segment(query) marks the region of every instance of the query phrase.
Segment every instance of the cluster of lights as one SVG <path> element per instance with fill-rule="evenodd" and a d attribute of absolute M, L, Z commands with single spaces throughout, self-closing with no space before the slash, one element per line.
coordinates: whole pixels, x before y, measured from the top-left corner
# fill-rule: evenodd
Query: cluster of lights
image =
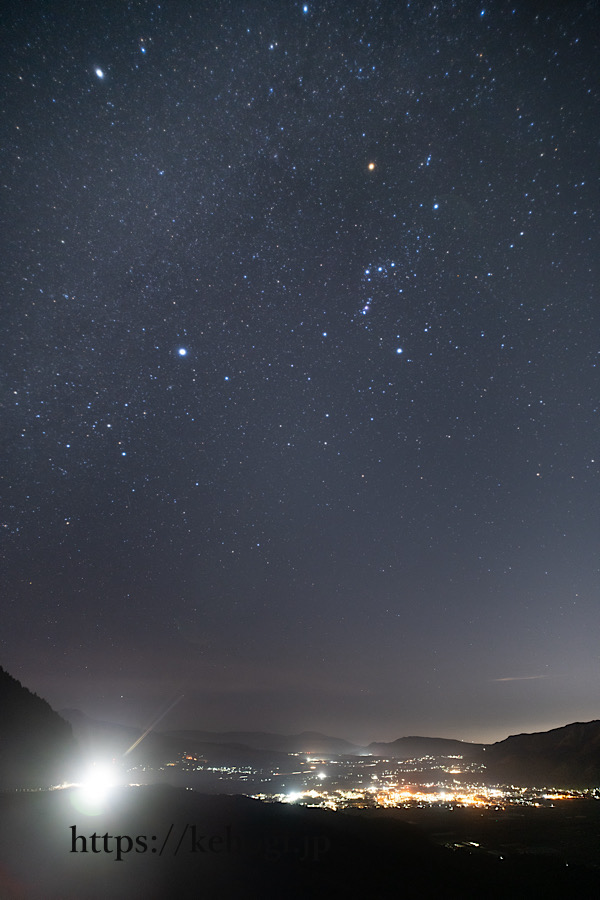
<path fill-rule="evenodd" d="M 475 793 L 462 791 L 446 790 L 435 792 L 401 789 L 390 789 L 383 791 L 379 791 L 376 796 L 376 800 L 379 805 L 389 807 L 395 807 L 414 804 L 425 805 L 451 804 L 458 806 L 497 806 L 499 801 L 503 800 L 503 791 L 495 789 L 488 789 L 484 791 Z"/>
<path fill-rule="evenodd" d="M 428 786 L 382 786 L 376 776 L 372 776 L 374 782 L 368 787 L 327 791 L 312 789 L 290 791 L 285 793 L 251 795 L 256 799 L 292 804 L 299 803 L 306 806 L 316 806 L 336 810 L 351 806 L 378 806 L 388 808 L 403 808 L 440 806 L 484 808 L 494 809 L 525 805 L 539 807 L 543 805 L 542 801 L 558 801 L 571 799 L 581 795 L 577 792 L 556 791 L 541 793 L 531 789 L 513 787 L 503 789 L 478 786 L 473 788 L 461 789 L 448 787 L 436 790 L 422 789 Z"/>

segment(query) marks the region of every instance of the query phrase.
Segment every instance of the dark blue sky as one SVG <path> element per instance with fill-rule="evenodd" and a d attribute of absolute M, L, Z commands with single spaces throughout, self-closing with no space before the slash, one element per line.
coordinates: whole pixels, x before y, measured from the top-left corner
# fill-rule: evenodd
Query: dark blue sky
<path fill-rule="evenodd" d="M 1 657 L 4 668 L 57 707 L 76 706 L 93 715 L 142 724 L 180 692 L 186 695 L 164 724 L 288 731 L 318 729 L 360 741 L 419 733 L 483 740 L 599 717 L 598 353 L 598 13 L 591 4 L 474 3 L 42 3 L 10 3 L 3 33 L 2 267 L 3 453 L 1 496 L 3 543 Z"/>

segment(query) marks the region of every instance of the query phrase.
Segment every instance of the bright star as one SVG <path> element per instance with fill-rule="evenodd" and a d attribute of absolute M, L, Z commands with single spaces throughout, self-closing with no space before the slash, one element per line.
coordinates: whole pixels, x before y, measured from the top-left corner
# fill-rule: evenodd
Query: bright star
<path fill-rule="evenodd" d="M 186 356 L 187 354 L 187 349 L 183 347 L 180 347 L 178 350 L 178 354 L 182 357 Z"/>
<path fill-rule="evenodd" d="M 96 76 L 100 79 L 103 79 L 104 77 L 104 73 L 102 69 L 98 68 L 96 68 L 95 71 Z"/>
<path fill-rule="evenodd" d="M 403 353 L 403 349 L 401 348 L 397 348 L 396 351 L 397 354 L 401 354 Z"/>
<path fill-rule="evenodd" d="M 368 165 L 368 169 L 369 171 L 373 171 L 374 170 L 376 166 L 374 162 L 370 162 Z"/>

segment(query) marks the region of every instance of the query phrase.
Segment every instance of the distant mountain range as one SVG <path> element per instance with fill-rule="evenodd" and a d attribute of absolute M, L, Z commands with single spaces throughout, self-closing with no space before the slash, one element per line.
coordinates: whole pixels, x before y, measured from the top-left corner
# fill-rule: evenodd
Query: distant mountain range
<path fill-rule="evenodd" d="M 190 731 L 185 730 L 165 733 L 180 740 L 200 743 L 233 744 L 243 745 L 252 749 L 264 751 L 273 751 L 286 753 L 295 752 L 310 754 L 352 755 L 361 752 L 361 748 L 343 739 L 328 736 L 315 732 L 304 732 L 294 735 L 283 735 L 275 733 L 257 732 L 224 732 Z"/>
<path fill-rule="evenodd" d="M 412 737 L 402 737 L 391 743 L 373 742 L 367 746 L 368 752 L 375 756 L 402 759 L 421 758 L 425 756 L 459 756 L 470 759 L 478 758 L 486 745 L 482 744 L 475 744 L 453 739 L 421 737 L 416 736 Z"/>
<path fill-rule="evenodd" d="M 545 732 L 515 735 L 493 744 L 479 744 L 450 739 L 418 736 L 403 737 L 391 742 L 374 742 L 362 748 L 342 739 L 314 732 L 286 735 L 261 732 L 214 732 L 199 730 L 182 730 L 150 733 L 136 751 L 140 759 L 164 758 L 165 753 L 195 752 L 212 762 L 261 766 L 282 764 L 289 753 L 334 757 L 364 755 L 403 760 L 431 757 L 461 757 L 466 760 L 484 764 L 489 782 L 580 787 L 600 784 L 600 720 L 587 723 L 575 723 Z M 61 714 L 72 723 L 76 736 L 83 743 L 103 743 L 122 753 L 140 736 L 140 732 L 120 726 L 97 722 L 76 711 L 65 711 Z"/>
<path fill-rule="evenodd" d="M 75 738 L 87 758 L 93 757 L 100 752 L 105 757 L 121 757 L 134 747 L 128 755 L 132 763 L 144 762 L 152 764 L 164 760 L 165 756 L 177 751 L 178 747 L 161 732 L 152 731 L 135 747 L 142 733 L 139 728 L 94 719 L 79 710 L 71 709 L 60 710 L 60 714 L 72 727 Z"/>
<path fill-rule="evenodd" d="M 106 756 L 122 757 L 127 751 L 130 763 L 154 765 L 189 752 L 200 755 L 212 763 L 249 765 L 259 767 L 284 765 L 290 753 L 335 757 L 365 755 L 404 760 L 429 756 L 459 757 L 484 764 L 488 782 L 575 787 L 600 785 L 600 720 L 571 724 L 545 732 L 514 735 L 494 744 L 476 744 L 451 739 L 415 736 L 400 738 L 392 742 L 373 742 L 363 749 L 342 739 L 314 732 L 286 735 L 262 732 L 213 732 L 201 730 L 152 731 L 139 743 L 140 729 L 94 720 L 77 710 L 63 710 L 59 716 L 48 704 L 0 668 L 0 788 L 42 786 L 60 781 L 73 770 L 77 760 L 101 753 Z"/>

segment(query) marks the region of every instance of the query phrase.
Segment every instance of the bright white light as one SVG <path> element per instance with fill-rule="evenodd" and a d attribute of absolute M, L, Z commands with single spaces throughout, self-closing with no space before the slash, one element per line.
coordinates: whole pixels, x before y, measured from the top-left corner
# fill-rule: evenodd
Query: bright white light
<path fill-rule="evenodd" d="M 396 352 L 397 354 L 401 354 L 403 353 L 403 349 L 401 348 L 397 348 Z"/>
<path fill-rule="evenodd" d="M 100 79 L 103 79 L 104 77 L 104 73 L 102 69 L 98 68 L 96 68 L 95 71 L 96 76 Z"/>
<path fill-rule="evenodd" d="M 180 347 L 178 350 L 178 354 L 182 357 L 186 356 L 187 354 L 187 349 L 183 347 Z"/>
<path fill-rule="evenodd" d="M 326 777 L 326 773 L 322 772 L 321 771 L 318 775 L 318 777 L 320 780 L 324 780 Z"/>
<path fill-rule="evenodd" d="M 88 771 L 83 780 L 81 785 L 86 794 L 91 798 L 99 800 L 103 799 L 106 795 L 117 783 L 115 769 L 107 765 L 101 765 L 94 764 Z"/>
<path fill-rule="evenodd" d="M 288 794 L 287 795 L 287 801 L 292 803 L 297 801 L 298 800 L 302 797 L 302 793 L 300 792 L 292 792 Z"/>
<path fill-rule="evenodd" d="M 100 815 L 105 809 L 113 789 L 117 786 L 118 782 L 117 776 L 118 772 L 114 765 L 104 764 L 93 764 L 85 773 L 78 784 L 78 788 L 70 796 L 70 801 L 76 810 L 86 816 L 93 816 Z"/>

